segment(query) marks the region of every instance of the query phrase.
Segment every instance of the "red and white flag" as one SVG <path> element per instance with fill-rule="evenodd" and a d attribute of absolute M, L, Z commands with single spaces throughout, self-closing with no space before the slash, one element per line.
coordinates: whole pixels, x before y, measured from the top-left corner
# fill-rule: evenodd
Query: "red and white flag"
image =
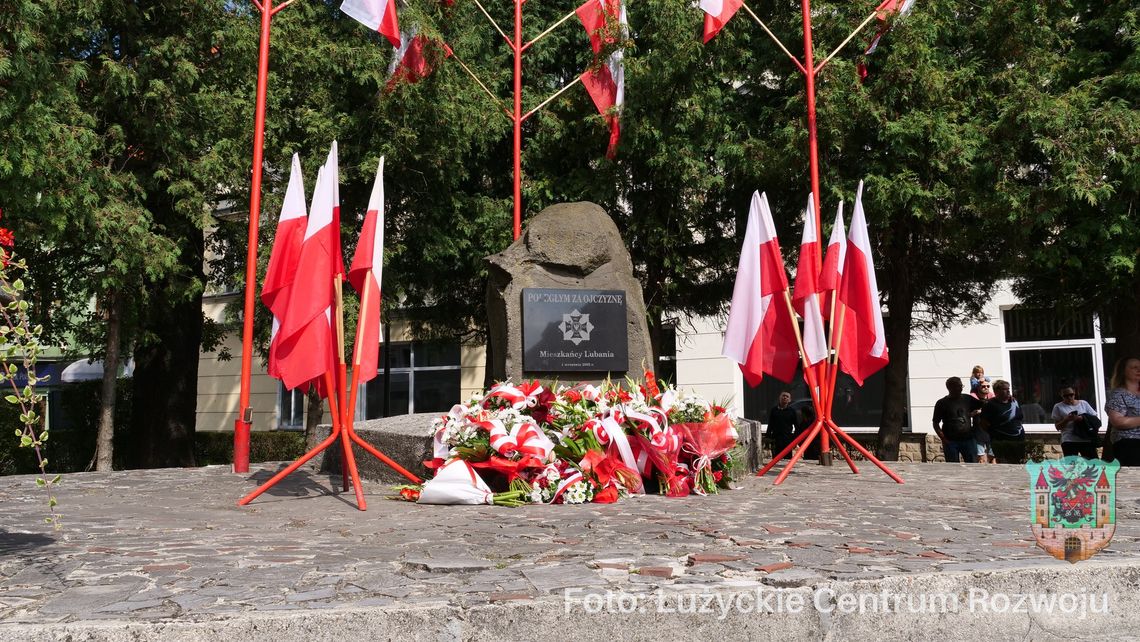
<path fill-rule="evenodd" d="M 334 255 L 333 273 L 339 275 L 345 275 L 345 268 L 341 249 L 340 233 L 341 229 L 340 220 L 339 168 L 338 159 L 338 141 L 333 140 L 329 155 L 324 166 L 327 181 L 331 181 L 333 189 L 333 216 L 330 234 L 337 249 Z"/>
<path fill-rule="evenodd" d="M 775 227 L 765 195 L 755 192 L 752 197 L 747 227 L 722 351 L 723 355 L 738 363 L 747 382 L 752 386 L 758 385 L 766 373 L 788 383 L 794 375 L 798 358 L 798 349 L 793 326 L 794 321 L 783 298 L 788 285 Z"/>
<path fill-rule="evenodd" d="M 846 233 L 843 220 L 843 211 L 844 205 L 842 200 L 839 205 L 836 217 L 823 263 L 819 281 L 819 289 L 821 293 L 823 318 L 831 319 L 831 294 L 838 291 L 841 281 L 843 266 L 846 254 Z"/>
<path fill-rule="evenodd" d="M 744 0 L 700 0 L 699 6 L 706 13 L 704 21 L 703 34 L 703 42 L 706 43 L 716 36 L 719 32 L 742 6 Z"/>
<path fill-rule="evenodd" d="M 817 268 L 820 264 L 818 234 L 816 230 L 815 219 L 814 196 L 809 194 L 807 208 L 804 215 L 804 230 L 802 236 L 792 301 L 795 308 L 803 319 L 803 344 L 808 363 L 813 365 L 827 358 L 828 350 L 819 297 L 820 289 Z"/>
<path fill-rule="evenodd" d="M 334 141 L 327 164 L 321 168 L 315 189 L 299 257 L 298 269 L 289 293 L 287 308 L 279 331 L 280 343 L 277 354 L 281 379 L 287 388 L 293 389 L 319 378 L 335 366 L 336 360 L 332 320 L 335 302 L 334 279 L 337 274 L 335 267 L 338 261 L 342 262 L 339 231 L 334 225 L 336 182 L 336 145 Z"/>
<path fill-rule="evenodd" d="M 394 47 L 400 47 L 400 33 L 397 16 L 396 0 L 344 0 L 340 8 L 346 14 L 369 28 L 385 36 Z"/>
<path fill-rule="evenodd" d="M 876 9 L 877 17 L 880 24 L 879 29 L 864 52 L 864 55 L 869 55 L 875 51 L 880 40 L 890 27 L 887 23 L 892 14 L 904 15 L 912 9 L 915 0 L 884 0 Z M 869 75 L 865 64 L 861 61 L 857 66 L 857 70 L 861 83 Z"/>
<path fill-rule="evenodd" d="M 305 201 L 302 172 L 298 154 L 294 154 L 287 188 L 282 206 L 261 294 L 262 303 L 272 312 L 273 321 L 269 352 L 268 372 L 271 376 L 278 377 L 276 357 L 276 343 L 281 320 L 287 308 L 288 294 L 296 273 L 306 224 L 307 211 Z"/>
<path fill-rule="evenodd" d="M 605 63 L 595 71 L 588 70 L 582 74 L 581 80 L 599 112 L 607 120 L 610 127 L 610 138 L 606 154 L 611 160 L 615 155 L 620 132 L 620 111 L 624 101 L 624 73 L 622 48 L 618 47 L 610 54 Z M 625 6 L 621 0 L 588 0 L 575 11 L 589 36 L 593 52 L 597 55 L 602 51 L 603 46 L 623 37 L 629 31 Z M 615 20 L 620 35 L 613 34 Z"/>
<path fill-rule="evenodd" d="M 389 78 L 386 84 L 386 91 L 390 91 L 403 82 L 414 84 L 430 75 L 441 60 L 453 55 L 451 48 L 443 41 L 420 34 L 414 27 L 409 30 L 401 33 L 395 54 L 389 68 Z"/>
<path fill-rule="evenodd" d="M 381 157 L 360 236 L 348 274 L 348 280 L 361 296 L 361 308 L 358 320 L 359 325 L 354 362 L 354 384 L 363 383 L 377 377 L 380 339 L 381 297 L 381 280 L 383 265 L 384 213 L 384 195 L 383 178 L 384 158 Z"/>
<path fill-rule="evenodd" d="M 863 185 L 860 181 L 855 203 L 839 298 L 846 308 L 839 351 L 839 363 L 842 370 L 851 376 L 860 387 L 868 377 L 885 366 L 889 361 L 883 320 L 867 225 L 861 201 Z"/>

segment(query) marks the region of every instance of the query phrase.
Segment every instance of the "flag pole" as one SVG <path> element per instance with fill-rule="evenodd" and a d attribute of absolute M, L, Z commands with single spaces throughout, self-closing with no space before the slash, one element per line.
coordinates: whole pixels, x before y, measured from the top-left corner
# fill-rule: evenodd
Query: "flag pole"
<path fill-rule="evenodd" d="M 831 431 L 825 428 L 826 417 L 822 408 L 819 388 L 814 367 L 809 363 L 799 327 L 795 320 L 796 316 L 791 297 L 790 288 L 785 287 L 784 292 L 785 302 L 792 320 L 793 329 L 800 352 L 802 365 L 809 385 L 809 389 L 816 412 L 816 418 L 803 441 L 801 450 L 796 453 L 774 482 L 774 486 L 782 483 L 793 467 L 801 459 L 806 448 L 818 435 L 821 440 L 821 454 L 824 447 L 830 448 L 829 441 L 825 438 Z M 775 464 L 783 459 L 783 455 L 799 441 L 795 440 L 778 457 L 774 457 L 764 468 L 757 472 L 757 476 L 764 476 Z M 844 457 L 851 466 L 854 473 L 858 472 L 849 455 L 844 450 Z M 842 450 L 843 446 L 837 441 L 837 444 Z"/>
<path fill-rule="evenodd" d="M 821 269 L 822 246 L 821 221 L 820 189 L 816 111 L 815 78 L 816 74 L 813 49 L 810 0 L 801 0 L 801 8 L 803 24 L 803 41 L 804 51 L 803 72 L 806 84 L 807 118 L 809 145 L 809 162 L 811 189 L 813 196 L 813 210 L 810 215 L 814 216 L 815 226 L 817 233 L 816 243 L 818 248 L 816 271 Z M 821 433 L 820 464 L 827 466 L 831 466 L 830 442 L 828 432 Z"/>
<path fill-rule="evenodd" d="M 366 504 L 352 448 L 352 444 L 347 427 L 352 415 L 352 409 L 346 407 L 347 367 L 344 355 L 343 294 L 342 287 L 343 275 L 339 273 L 334 276 L 336 337 L 339 384 L 337 394 L 339 409 L 332 409 L 334 414 L 339 410 L 342 417 L 341 422 L 342 427 L 341 436 L 343 457 L 342 462 L 342 474 L 343 490 L 347 491 L 348 482 L 350 478 L 357 501 L 358 508 L 362 511 L 366 510 Z M 330 392 L 330 401 L 333 396 Z"/>
<path fill-rule="evenodd" d="M 901 477 L 899 476 L 837 425 L 831 417 L 829 407 L 828 416 L 824 419 L 830 426 L 832 433 L 837 437 L 847 441 L 863 456 L 874 464 L 893 480 L 900 484 L 904 483 Z M 847 306 L 844 305 L 839 317 L 838 330 L 833 327 L 833 335 L 835 339 L 835 360 L 830 385 L 833 393 L 838 369 L 838 357 L 840 348 L 842 344 L 842 335 L 845 319 Z M 832 313 L 833 320 L 835 311 L 833 306 Z M 834 394 L 830 402 L 834 402 Z M 846 278 L 846 271 L 843 277 Z"/>
<path fill-rule="evenodd" d="M 288 0 L 274 8 L 272 0 L 251 0 L 261 13 L 258 69 L 256 90 L 249 222 L 248 226 L 244 305 L 243 311 L 242 352 L 238 415 L 234 423 L 234 450 L 232 472 L 242 474 L 249 473 L 250 432 L 253 420 L 250 399 L 252 360 L 253 326 L 255 311 L 255 292 L 257 285 L 257 261 L 258 235 L 260 222 L 267 84 L 270 47 L 270 26 L 272 16 L 293 2 Z"/>
<path fill-rule="evenodd" d="M 363 333 L 370 303 L 370 296 L 372 288 L 372 279 L 374 272 L 370 269 L 364 280 L 364 291 L 361 296 L 360 306 L 358 316 L 356 338 L 354 342 L 354 347 L 352 363 L 354 381 L 357 375 L 361 361 L 362 347 L 364 337 Z M 347 425 L 351 425 L 351 417 L 354 417 L 359 385 L 354 382 L 349 397 L 349 406 L 354 410 Z"/>
<path fill-rule="evenodd" d="M 521 103 L 522 95 L 522 8 L 523 0 L 515 0 L 515 21 L 514 38 L 512 43 L 514 71 L 513 84 L 514 91 L 513 106 L 513 239 L 517 241 L 521 233 L 521 143 L 522 109 Z"/>

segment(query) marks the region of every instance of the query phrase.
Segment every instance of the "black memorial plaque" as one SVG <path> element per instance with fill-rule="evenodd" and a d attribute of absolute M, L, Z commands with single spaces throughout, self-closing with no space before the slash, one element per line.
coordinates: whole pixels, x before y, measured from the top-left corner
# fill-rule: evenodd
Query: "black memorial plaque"
<path fill-rule="evenodd" d="M 628 351 L 626 293 L 622 290 L 597 290 L 524 288 L 522 294 L 523 348 L 523 369 L 527 371 L 543 371 L 626 372 L 628 365 Z"/>

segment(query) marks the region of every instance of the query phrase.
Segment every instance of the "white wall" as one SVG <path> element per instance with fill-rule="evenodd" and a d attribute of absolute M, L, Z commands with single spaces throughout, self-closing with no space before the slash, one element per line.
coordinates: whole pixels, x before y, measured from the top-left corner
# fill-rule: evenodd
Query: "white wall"
<path fill-rule="evenodd" d="M 985 308 L 985 313 L 981 323 L 963 323 L 931 336 L 913 339 L 910 347 L 909 364 L 909 390 L 911 427 L 916 432 L 932 432 L 931 423 L 933 408 L 937 400 L 947 394 L 945 382 L 948 377 L 959 376 L 968 390 L 970 373 L 975 365 L 981 365 L 992 380 L 1006 377 L 1001 320 L 1001 307 L 1015 304 L 1017 300 L 1007 288 L 1002 288 Z"/>
<path fill-rule="evenodd" d="M 935 402 L 946 394 L 945 381 L 949 376 L 959 376 L 967 386 L 973 365 L 982 365 L 990 379 L 1006 378 L 1007 357 L 1003 348 L 1002 307 L 1016 304 L 1017 300 L 1007 287 L 1003 287 L 987 305 L 979 322 L 958 324 L 940 333 L 914 339 L 910 347 L 909 363 L 910 377 L 908 384 L 910 425 L 915 432 L 931 432 L 931 416 Z M 737 365 L 721 355 L 725 317 L 695 317 L 679 321 L 677 329 L 677 371 L 678 385 L 714 400 L 732 398 L 739 413 L 743 392 L 743 379 Z"/>
<path fill-rule="evenodd" d="M 721 355 L 726 317 L 691 317 L 678 322 L 676 330 L 676 356 L 677 386 L 700 395 L 711 401 L 729 400 L 731 408 L 737 415 L 742 413 L 743 378 L 736 364 Z"/>

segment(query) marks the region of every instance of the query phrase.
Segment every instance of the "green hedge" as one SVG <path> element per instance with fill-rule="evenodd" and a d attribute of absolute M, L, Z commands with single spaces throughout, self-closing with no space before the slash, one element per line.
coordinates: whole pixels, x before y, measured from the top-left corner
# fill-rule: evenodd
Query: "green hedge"
<path fill-rule="evenodd" d="M 65 425 L 51 431 L 45 450 L 50 474 L 84 471 L 93 458 L 98 427 L 100 381 L 91 381 L 65 385 L 59 392 L 58 410 Z M 18 408 L 0 401 L 0 475 L 33 474 L 39 472 L 32 449 L 19 447 L 19 439 L 14 433 L 21 428 Z M 283 461 L 299 458 L 305 451 L 304 433 L 298 432 L 258 431 L 251 433 L 250 462 Z M 116 404 L 113 466 L 119 470 L 133 467 L 133 440 L 129 428 L 131 420 L 131 379 L 119 379 Z M 228 464 L 232 462 L 233 436 L 232 432 L 195 432 L 195 454 L 198 465 Z"/>
<path fill-rule="evenodd" d="M 299 458 L 305 451 L 305 438 L 303 432 L 283 431 L 253 431 L 250 436 L 250 462 L 287 461 Z M 209 465 L 230 464 L 233 460 L 233 432 L 197 432 L 195 440 L 195 454 L 198 465 Z"/>

